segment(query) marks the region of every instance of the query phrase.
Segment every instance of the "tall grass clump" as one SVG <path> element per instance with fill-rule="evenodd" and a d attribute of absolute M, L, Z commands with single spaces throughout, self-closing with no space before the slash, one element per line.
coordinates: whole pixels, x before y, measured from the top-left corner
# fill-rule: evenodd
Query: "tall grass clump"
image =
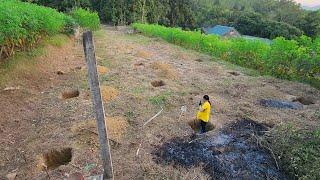
<path fill-rule="evenodd" d="M 24 3 L 19 1 L 13 0 L 0 0 L 0 57 L 7 57 L 13 54 L 17 50 L 26 49 L 34 46 L 42 37 L 55 34 L 63 31 L 65 23 L 65 14 L 60 13 L 53 9 L 39 6 L 34 4 L 28 3 Z"/>
<path fill-rule="evenodd" d="M 80 26 L 85 29 L 94 30 L 98 30 L 100 26 L 100 20 L 98 14 L 94 12 L 91 12 L 87 10 L 80 8 L 76 8 L 78 9 L 75 9 L 70 13 L 71 15 Z"/>
<path fill-rule="evenodd" d="M 237 38 L 227 39 L 212 35 L 206 35 L 202 34 L 198 31 L 184 31 L 179 28 L 173 28 L 156 25 L 134 23 L 132 26 L 137 30 L 149 36 L 154 36 L 162 38 L 167 41 L 184 47 L 207 53 L 211 55 L 244 67 L 255 69 L 262 74 L 271 75 L 282 79 L 295 80 L 306 82 L 320 89 L 320 37 L 314 40 L 306 36 L 302 36 L 295 40 L 287 40 L 281 37 L 274 39 L 270 45 L 262 41 L 256 40 L 249 40 L 241 38 Z"/>

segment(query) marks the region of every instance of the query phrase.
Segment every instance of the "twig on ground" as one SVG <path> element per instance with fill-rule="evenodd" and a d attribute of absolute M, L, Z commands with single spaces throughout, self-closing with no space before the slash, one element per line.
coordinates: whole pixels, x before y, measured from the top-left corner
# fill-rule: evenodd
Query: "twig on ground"
<path fill-rule="evenodd" d="M 42 165 L 44 166 L 44 169 L 48 177 L 48 179 L 51 179 L 50 174 L 49 176 L 48 167 L 46 165 Z"/>
<path fill-rule="evenodd" d="M 188 111 L 187 110 L 186 106 L 182 106 L 181 109 L 180 115 L 178 119 L 178 122 L 180 120 L 184 112 Z"/>
<path fill-rule="evenodd" d="M 140 149 L 142 145 L 142 143 L 140 143 L 139 146 L 138 150 L 137 148 L 136 156 L 140 155 L 139 154 Z"/>
<path fill-rule="evenodd" d="M 143 128 L 145 126 L 158 116 L 162 113 L 163 109 L 162 107 L 161 110 L 155 115 L 151 118 L 145 123 L 144 122 Z"/>
<path fill-rule="evenodd" d="M 278 170 L 280 169 L 279 166 L 278 162 L 274 153 L 271 148 L 268 147 L 262 144 L 260 138 L 259 140 L 259 136 L 258 138 L 255 134 L 251 135 L 255 138 L 260 146 L 268 150 L 271 154 L 274 160 Z"/>
<path fill-rule="evenodd" d="M 204 137 L 199 137 L 201 138 L 197 138 L 195 139 L 190 141 L 189 144 L 191 144 L 191 143 L 196 141 L 199 140 L 206 138 Z"/>

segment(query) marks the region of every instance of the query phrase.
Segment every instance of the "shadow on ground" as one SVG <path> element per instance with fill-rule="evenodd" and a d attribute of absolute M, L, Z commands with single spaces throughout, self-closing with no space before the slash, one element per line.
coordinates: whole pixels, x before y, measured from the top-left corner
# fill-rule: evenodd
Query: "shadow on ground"
<path fill-rule="evenodd" d="M 192 136 L 180 138 L 174 138 L 153 151 L 154 159 L 157 163 L 164 164 L 172 164 L 188 168 L 196 166 L 203 166 L 205 171 L 214 179 L 286 179 L 284 175 L 279 171 L 273 158 L 269 151 L 263 148 L 258 145 L 257 137 L 261 136 L 268 130 L 268 126 L 249 120 L 241 120 L 231 124 L 230 124 L 215 134 L 210 134 L 203 136 Z"/>

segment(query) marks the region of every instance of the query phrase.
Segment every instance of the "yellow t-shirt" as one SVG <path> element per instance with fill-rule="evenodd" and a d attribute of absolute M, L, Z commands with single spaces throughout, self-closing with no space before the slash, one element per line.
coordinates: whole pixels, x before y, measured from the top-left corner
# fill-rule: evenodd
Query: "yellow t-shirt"
<path fill-rule="evenodd" d="M 197 119 L 200 120 L 205 121 L 203 122 L 208 122 L 210 117 L 211 107 L 210 103 L 208 102 L 206 102 L 200 107 L 204 110 L 202 111 L 198 111 L 197 115 Z"/>

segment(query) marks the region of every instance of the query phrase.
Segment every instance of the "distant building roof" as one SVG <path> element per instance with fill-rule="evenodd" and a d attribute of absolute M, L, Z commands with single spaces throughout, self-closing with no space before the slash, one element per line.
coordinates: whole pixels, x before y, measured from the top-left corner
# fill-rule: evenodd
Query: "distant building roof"
<path fill-rule="evenodd" d="M 207 34 L 214 34 L 218 35 L 223 36 L 233 31 L 236 31 L 237 32 L 235 28 L 226 26 L 219 25 L 215 25 L 217 26 L 211 27 L 203 28 L 204 33 Z"/>

